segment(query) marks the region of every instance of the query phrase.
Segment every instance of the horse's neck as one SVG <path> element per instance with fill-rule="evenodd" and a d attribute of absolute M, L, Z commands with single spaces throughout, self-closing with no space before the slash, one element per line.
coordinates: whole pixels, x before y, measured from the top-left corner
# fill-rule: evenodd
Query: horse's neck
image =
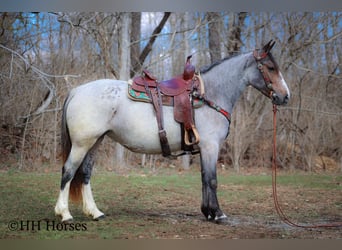
<path fill-rule="evenodd" d="M 246 74 L 246 63 L 249 58 L 250 54 L 244 54 L 227 60 L 216 66 L 202 76 L 205 85 L 206 95 L 207 98 L 213 101 L 231 113 L 233 109 L 236 102 L 244 91 L 248 84 Z"/>

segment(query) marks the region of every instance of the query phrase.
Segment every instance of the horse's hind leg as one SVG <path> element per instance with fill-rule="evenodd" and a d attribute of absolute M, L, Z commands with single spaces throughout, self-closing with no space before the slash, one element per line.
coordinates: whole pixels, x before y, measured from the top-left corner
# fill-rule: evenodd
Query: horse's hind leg
<path fill-rule="evenodd" d="M 62 218 L 62 222 L 67 222 L 72 221 L 73 217 L 71 215 L 69 211 L 68 204 L 69 196 L 70 182 L 72 181 L 70 181 L 66 183 L 63 189 L 61 189 L 59 194 L 57 202 L 55 208 L 55 214 L 61 216 Z"/>
<path fill-rule="evenodd" d="M 67 222 L 73 219 L 69 211 L 68 203 L 69 197 L 70 186 L 73 179 L 77 170 L 81 164 L 86 154 L 88 149 L 86 148 L 72 146 L 70 153 L 63 167 L 62 173 L 62 177 L 60 191 L 57 202 L 55 208 L 55 214 L 62 216 L 62 222 Z"/>
<path fill-rule="evenodd" d="M 88 184 L 84 184 L 82 188 L 83 204 L 83 211 L 86 215 L 93 216 L 91 217 L 95 220 L 98 220 L 103 218 L 105 217 L 104 213 L 99 210 L 96 205 L 93 197 L 91 187 L 89 182 Z"/>
<path fill-rule="evenodd" d="M 81 169 L 83 173 L 83 183 L 81 191 L 82 192 L 83 204 L 83 212 L 87 215 L 92 216 L 93 219 L 96 220 L 103 218 L 104 218 L 104 213 L 103 213 L 98 209 L 96 205 L 93 197 L 91 188 L 90 181 L 92 170 L 94 164 L 95 152 L 97 147 L 100 143 L 101 142 L 103 137 L 102 136 L 87 154 L 86 154 L 85 158 L 82 163 Z"/>

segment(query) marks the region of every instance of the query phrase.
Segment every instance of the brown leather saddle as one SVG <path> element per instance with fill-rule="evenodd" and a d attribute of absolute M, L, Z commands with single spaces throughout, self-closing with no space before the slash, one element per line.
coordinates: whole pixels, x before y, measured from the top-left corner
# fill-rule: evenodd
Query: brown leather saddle
<path fill-rule="evenodd" d="M 192 94 L 195 92 L 200 92 L 204 90 L 197 74 L 195 74 L 195 67 L 190 62 L 191 56 L 189 56 L 186 61 L 183 74 L 176 76 L 169 80 L 160 81 L 147 70 L 143 70 L 143 75 L 134 78 L 131 87 L 133 90 L 147 95 L 153 105 L 156 114 L 157 124 L 158 122 L 159 135 L 163 156 L 171 156 L 171 152 L 168 141 L 165 129 L 164 131 L 163 110 L 162 112 L 163 103 L 173 104 L 174 110 L 174 119 L 181 124 L 182 130 L 182 149 L 186 151 L 193 151 L 193 145 L 198 144 L 200 140 L 200 138 L 194 122 L 194 116 L 192 98 Z"/>

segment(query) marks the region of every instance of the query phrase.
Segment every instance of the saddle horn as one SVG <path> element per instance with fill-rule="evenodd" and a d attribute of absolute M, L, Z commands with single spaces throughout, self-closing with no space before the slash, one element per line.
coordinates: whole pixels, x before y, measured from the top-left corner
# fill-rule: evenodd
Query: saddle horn
<path fill-rule="evenodd" d="M 184 69 L 183 75 L 183 79 L 187 81 L 188 80 L 192 79 L 194 75 L 195 71 L 195 67 L 191 64 L 190 60 L 192 57 L 192 55 L 191 55 L 187 57 L 186 63 Z"/>

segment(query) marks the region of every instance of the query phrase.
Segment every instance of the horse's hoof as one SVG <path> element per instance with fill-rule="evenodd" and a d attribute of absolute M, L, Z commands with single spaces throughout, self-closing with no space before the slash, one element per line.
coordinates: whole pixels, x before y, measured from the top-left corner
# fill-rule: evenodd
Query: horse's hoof
<path fill-rule="evenodd" d="M 228 222 L 228 218 L 225 214 L 221 214 L 223 215 L 217 216 L 215 217 L 215 221 L 217 224 L 221 224 L 226 223 Z"/>
<path fill-rule="evenodd" d="M 99 221 L 104 219 L 105 217 L 104 213 L 103 215 L 100 216 L 93 219 L 95 221 Z"/>
<path fill-rule="evenodd" d="M 207 220 L 209 221 L 213 221 L 215 219 L 210 215 L 208 215 Z"/>

